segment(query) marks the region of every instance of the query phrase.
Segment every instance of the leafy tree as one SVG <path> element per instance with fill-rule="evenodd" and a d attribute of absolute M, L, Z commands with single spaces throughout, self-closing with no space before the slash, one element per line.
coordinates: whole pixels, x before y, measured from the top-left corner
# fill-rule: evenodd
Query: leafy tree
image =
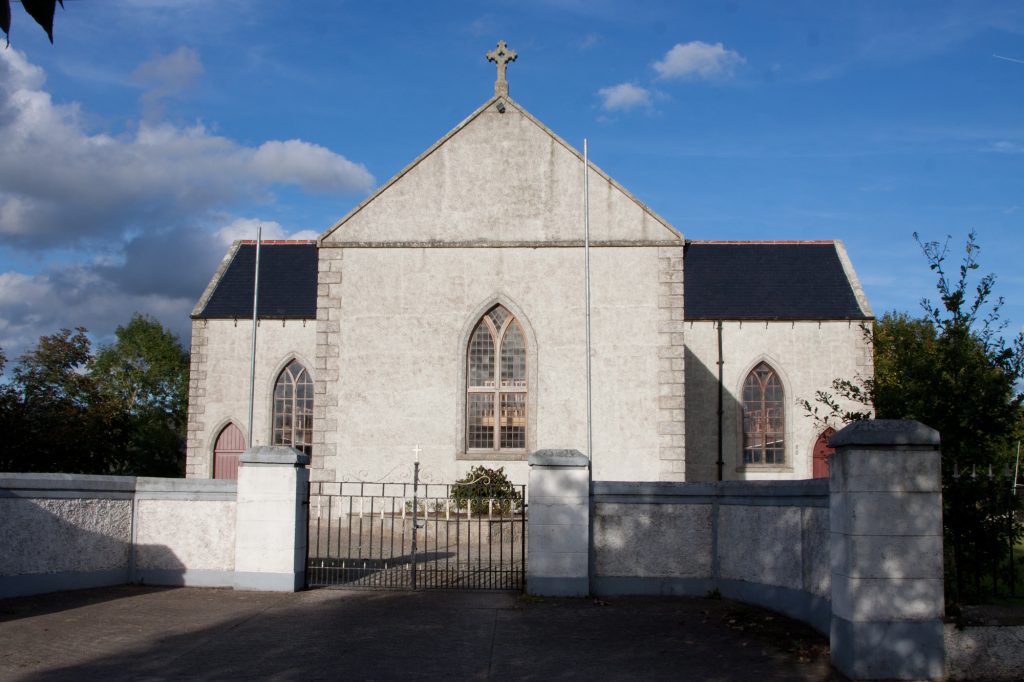
<path fill-rule="evenodd" d="M 5 411 L 7 450 L 3 468 L 8 470 L 89 473 L 110 473 L 109 458 L 118 451 L 116 440 L 123 427 L 119 415 L 101 400 L 94 383 L 84 369 L 91 357 L 91 345 L 83 327 L 73 331 L 66 328 L 54 335 L 41 337 L 37 346 L 21 357 L 13 372 L 12 388 Z"/>
<path fill-rule="evenodd" d="M 174 476 L 182 474 L 186 407 L 188 356 L 175 337 L 154 320 L 135 315 L 127 326 L 117 328 L 117 342 L 103 348 L 94 359 L 86 329 L 62 330 L 55 335 L 41 337 L 37 346 L 22 356 L 14 369 L 11 383 L 0 388 L 0 427 L 5 435 L 5 447 L 0 457 L 0 470 Z M 0 350 L 0 372 L 6 358 Z"/>
<path fill-rule="evenodd" d="M 115 344 L 101 348 L 89 367 L 89 373 L 103 399 L 114 403 L 131 424 L 125 445 L 127 451 L 124 463 L 131 469 L 153 475 L 179 476 L 183 467 L 183 450 L 186 425 L 189 357 L 176 336 L 152 318 L 135 314 L 127 325 L 117 327 Z"/>
<path fill-rule="evenodd" d="M 922 242 L 915 233 L 931 270 L 937 274 L 938 305 L 926 298 L 921 301 L 925 315 L 916 319 L 905 313 L 888 312 L 866 333 L 870 335 L 874 356 L 875 376 L 835 379 L 831 391 L 818 391 L 813 402 L 803 401 L 804 408 L 815 420 L 835 426 L 874 415 L 882 419 L 916 419 L 940 431 L 945 474 L 957 469 L 1004 463 L 1015 440 L 1021 436 L 1023 395 L 1017 389 L 1024 376 L 1024 331 L 1007 342 L 1001 334 L 1007 324 L 999 319 L 1003 298 L 993 298 L 995 275 L 987 274 L 972 284 L 980 248 L 973 232 L 968 236 L 965 252 L 954 279 L 947 272 L 948 243 Z"/>
<path fill-rule="evenodd" d="M 119 402 L 131 415 L 149 412 L 161 412 L 179 421 L 183 420 L 187 402 L 189 357 L 176 336 L 154 319 L 136 313 L 127 325 L 118 327 L 115 333 L 117 341 L 111 345 L 102 347 L 90 365 L 90 372 L 102 393 Z"/>
<path fill-rule="evenodd" d="M 23 355 L 14 371 L 14 382 L 22 389 L 26 405 L 30 407 L 43 407 L 47 404 L 67 404 L 83 408 L 89 404 L 94 388 L 88 376 L 84 374 L 84 370 L 91 357 L 91 344 L 83 327 L 73 330 L 63 329 L 57 334 L 41 337 L 36 347 Z"/>
<path fill-rule="evenodd" d="M 46 32 L 52 45 L 53 42 L 53 24 L 55 11 L 57 2 L 63 7 L 63 0 L 21 0 L 21 4 L 25 10 Z M 3 31 L 7 39 L 8 47 L 10 43 L 11 14 L 10 0 L 0 0 L 0 27 Z"/>
<path fill-rule="evenodd" d="M 883 419 L 915 419 L 940 431 L 941 440 L 948 598 L 959 603 L 985 598 L 982 576 L 1009 566 L 1010 548 L 1022 533 L 1021 523 L 1013 521 L 1012 510 L 1022 503 L 1001 475 L 1013 455 L 1013 443 L 1021 438 L 1024 424 L 1023 397 L 1018 388 L 1024 375 L 1024 331 L 1007 342 L 1001 333 L 1007 325 L 999 319 L 1003 298 L 994 298 L 995 277 L 991 274 L 975 278 L 979 247 L 972 231 L 956 274 L 947 273 L 948 243 L 922 242 L 915 234 L 931 270 L 937 274 L 938 303 L 922 299 L 923 316 L 915 319 L 904 313 L 886 313 L 870 331 L 875 361 L 875 376 L 834 380 L 831 391 L 818 392 L 814 404 L 804 400 L 804 407 L 816 420 L 834 425 L 870 417 L 872 408 Z"/>

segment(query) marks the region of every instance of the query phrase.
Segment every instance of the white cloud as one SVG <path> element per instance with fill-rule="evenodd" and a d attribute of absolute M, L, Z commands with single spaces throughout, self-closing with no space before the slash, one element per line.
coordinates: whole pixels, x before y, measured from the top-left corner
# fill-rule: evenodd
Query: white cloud
<path fill-rule="evenodd" d="M 151 315 L 177 334 L 187 347 L 189 340 L 189 314 L 231 243 L 238 239 L 255 239 L 257 225 L 263 225 L 262 239 L 316 239 L 319 234 L 308 229 L 291 233 L 277 221 L 254 218 L 227 218 L 228 222 L 217 228 L 182 227 L 147 233 L 128 240 L 117 255 L 102 254 L 87 262 L 50 268 L 39 273 L 0 272 L 0 346 L 12 362 L 43 335 L 49 335 L 64 327 L 85 326 L 98 341 L 111 338 L 117 325 L 124 324 L 135 311 Z"/>
<path fill-rule="evenodd" d="M 132 74 L 133 81 L 148 88 L 140 100 L 149 115 L 159 115 L 163 100 L 191 89 L 204 74 L 204 69 L 196 52 L 190 48 L 183 46 L 170 54 L 154 58 L 140 65 Z"/>
<path fill-rule="evenodd" d="M 4 160 L 0 167 L 0 244 L 35 249 L 122 238 L 129 233 L 199 222 L 210 212 L 243 199 L 265 198 L 274 185 L 294 185 L 311 192 L 368 192 L 375 180 L 365 167 L 323 147 L 299 140 L 270 141 L 253 148 L 214 134 L 201 125 L 181 127 L 159 122 L 142 122 L 131 132 L 121 135 L 88 132 L 76 104 L 58 105 L 42 87 L 46 75 L 15 49 L 0 50 L 0 136 L 5 141 Z"/>
<path fill-rule="evenodd" d="M 189 314 L 195 303 L 192 297 L 132 293 L 122 290 L 114 283 L 104 279 L 98 272 L 86 268 L 76 267 L 48 273 L 29 275 L 13 272 L 0 273 L 0 345 L 7 354 L 10 368 L 27 349 L 36 345 L 40 336 L 56 333 L 60 329 L 84 325 L 99 341 L 111 338 L 116 327 L 127 322 L 133 312 L 139 311 L 153 316 L 178 335 L 186 349 L 190 343 Z M 74 309 L 74 318 L 69 320 L 65 312 Z"/>
<path fill-rule="evenodd" d="M 648 108 L 652 106 L 652 94 L 650 90 L 631 83 L 622 83 L 612 86 L 601 88 L 598 93 L 602 100 L 602 108 L 608 111 L 623 111 L 641 107 Z"/>
<path fill-rule="evenodd" d="M 96 118 L 74 103 L 56 103 L 45 89 L 46 73 L 14 49 L 0 50 L 0 137 L 4 142 L 0 166 L 0 254 L 30 251 L 40 265 L 31 274 L 0 265 L 0 345 L 12 362 L 42 335 L 52 334 L 64 327 L 86 326 L 98 341 L 109 340 L 117 325 L 125 323 L 134 311 L 153 315 L 189 344 L 189 314 L 233 238 L 253 238 L 256 224 L 263 223 L 265 239 L 317 237 L 308 229 L 289 235 L 292 229 L 278 222 L 236 215 L 245 202 L 273 203 L 275 186 L 288 185 L 307 192 L 364 193 L 375 183 L 367 168 L 319 145 L 300 140 L 269 141 L 249 146 L 210 132 L 203 125 L 178 126 L 153 118 L 134 124 L 125 133 L 97 132 L 85 123 Z M 164 98 L 191 86 L 203 73 L 197 55 L 185 49 L 141 66 L 135 73 Z"/>
<path fill-rule="evenodd" d="M 217 237 L 222 245 L 226 247 L 236 240 L 254 240 L 256 236 L 258 227 L 262 226 L 261 237 L 265 240 L 278 240 L 282 239 L 299 240 L 313 240 L 319 238 L 319 233 L 312 230 L 303 230 L 290 234 L 276 221 L 261 220 L 256 218 L 237 218 L 220 228 L 216 233 Z"/>
<path fill-rule="evenodd" d="M 694 41 L 687 43 L 679 43 L 669 50 L 661 61 L 655 62 L 654 67 L 660 79 L 693 78 L 709 80 L 718 80 L 731 77 L 738 67 L 746 63 L 746 59 L 735 51 L 726 49 L 721 42 L 712 45 L 701 41 Z"/>
<path fill-rule="evenodd" d="M 1000 140 L 990 144 L 986 151 L 999 153 L 1014 154 L 1019 154 L 1024 153 L 1024 145 L 1006 140 Z"/>

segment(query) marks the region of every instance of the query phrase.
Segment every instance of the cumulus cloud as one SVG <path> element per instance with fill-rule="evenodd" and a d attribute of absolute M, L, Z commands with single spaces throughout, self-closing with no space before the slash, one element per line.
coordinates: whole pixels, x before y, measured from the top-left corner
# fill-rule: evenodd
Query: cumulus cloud
<path fill-rule="evenodd" d="M 0 273 L 0 342 L 12 365 L 23 352 L 36 344 L 40 336 L 55 333 L 60 329 L 84 325 L 99 339 L 109 339 L 116 326 L 126 323 L 134 311 L 150 314 L 160 320 L 178 336 L 187 348 L 190 341 L 189 314 L 195 303 L 192 297 L 178 297 L 163 295 L 133 293 L 122 290 L 93 269 L 77 266 L 35 275 L 12 272 Z M 74 309 L 73 319 L 68 319 L 67 312 Z"/>
<path fill-rule="evenodd" d="M 315 238 L 318 233 L 236 213 L 244 202 L 273 203 L 275 187 L 288 186 L 307 192 L 359 194 L 369 191 L 375 180 L 364 166 L 322 146 L 301 140 L 272 140 L 250 146 L 211 132 L 202 125 L 178 126 L 150 117 L 121 133 L 95 131 L 87 122 L 96 119 L 75 103 L 56 103 L 45 89 L 46 73 L 14 49 L 0 50 L 0 135 L 4 141 L 0 166 L 0 260 L 8 253 L 30 253 L 37 264 L 29 273 L 0 265 L 0 345 L 12 361 L 43 336 L 65 327 L 86 326 L 98 341 L 104 341 L 135 312 L 153 315 L 189 344 L 189 314 L 232 240 L 254 238 L 256 224 L 263 223 L 265 239 Z M 173 96 L 193 86 L 203 73 L 197 54 L 184 48 L 145 63 L 135 71 L 135 79 L 153 91 L 152 102 Z"/>
<path fill-rule="evenodd" d="M 188 344 L 190 331 L 188 316 L 231 243 L 238 239 L 255 239 L 257 225 L 263 225 L 263 239 L 315 239 L 319 234 L 308 229 L 291 233 L 277 222 L 255 218 L 235 218 L 214 230 L 194 226 L 151 232 L 128 239 L 118 254 L 97 256 L 88 262 L 49 268 L 39 273 L 0 272 L 0 345 L 13 361 L 27 348 L 35 344 L 41 335 L 52 334 L 62 327 L 85 326 L 98 340 L 109 339 L 117 325 L 124 324 L 135 311 L 149 314 L 160 320 Z"/>
<path fill-rule="evenodd" d="M 182 223 L 234 201 L 264 197 L 274 185 L 292 185 L 314 192 L 368 192 L 375 180 L 365 167 L 319 145 L 298 140 L 270 141 L 253 148 L 209 132 L 203 125 L 181 127 L 159 122 L 142 122 L 132 131 L 121 136 L 87 131 L 77 105 L 56 105 L 42 87 L 46 76 L 14 49 L 0 51 L 0 136 L 5 140 L 4 163 L 0 165 L 0 243 L 31 249 L 122 236 L 130 231 L 142 231 Z"/>
<path fill-rule="evenodd" d="M 725 48 L 721 42 L 712 45 L 701 41 L 694 41 L 687 43 L 679 43 L 672 47 L 660 61 L 654 63 L 653 67 L 661 79 L 673 79 L 684 78 L 714 80 L 726 79 L 732 76 L 737 68 L 745 63 L 746 59 L 737 52 Z"/>
<path fill-rule="evenodd" d="M 217 232 L 217 236 L 221 244 L 226 247 L 236 240 L 254 240 L 257 234 L 257 228 L 262 227 L 262 240 L 277 240 L 281 239 L 300 240 L 312 240 L 319 237 L 319 233 L 311 230 L 303 230 L 290 234 L 278 222 L 251 218 L 237 218 L 220 228 Z"/>
<path fill-rule="evenodd" d="M 628 110 L 640 107 L 648 108 L 652 106 L 652 94 L 650 90 L 627 82 L 599 89 L 598 94 L 602 100 L 602 108 L 608 111 L 617 111 Z"/>

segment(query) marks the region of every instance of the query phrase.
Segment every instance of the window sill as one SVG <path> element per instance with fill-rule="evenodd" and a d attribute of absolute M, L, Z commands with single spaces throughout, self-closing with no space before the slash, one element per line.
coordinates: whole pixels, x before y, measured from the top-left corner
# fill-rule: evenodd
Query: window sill
<path fill-rule="evenodd" d="M 473 461 L 526 461 L 529 453 L 524 450 L 519 452 L 490 452 L 486 451 L 476 452 L 473 451 L 456 453 L 456 460 Z"/>
<path fill-rule="evenodd" d="M 794 473 L 794 467 L 787 465 L 764 465 L 750 464 L 737 466 L 734 470 L 738 473 Z"/>

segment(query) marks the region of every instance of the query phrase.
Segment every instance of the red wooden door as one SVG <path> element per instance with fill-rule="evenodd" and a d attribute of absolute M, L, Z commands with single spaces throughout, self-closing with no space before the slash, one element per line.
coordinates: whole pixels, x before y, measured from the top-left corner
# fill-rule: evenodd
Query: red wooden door
<path fill-rule="evenodd" d="M 237 479 L 237 472 L 240 454 L 245 450 L 245 440 L 241 431 L 235 424 L 230 423 L 222 430 L 217 439 L 214 451 L 214 478 L 221 479 Z"/>
<path fill-rule="evenodd" d="M 819 437 L 816 442 L 813 451 L 813 472 L 812 474 L 814 478 L 825 478 L 829 476 L 829 461 L 836 450 L 828 446 L 827 441 L 835 432 L 833 428 L 827 428 Z"/>

